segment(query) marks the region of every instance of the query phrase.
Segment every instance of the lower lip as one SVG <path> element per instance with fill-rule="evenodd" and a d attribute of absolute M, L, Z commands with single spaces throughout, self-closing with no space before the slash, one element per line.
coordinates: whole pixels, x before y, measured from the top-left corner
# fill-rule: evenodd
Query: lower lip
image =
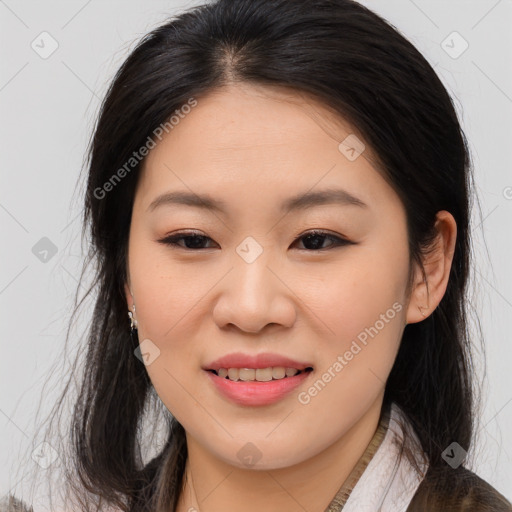
<path fill-rule="evenodd" d="M 287 377 L 282 379 L 263 382 L 253 381 L 232 381 L 226 378 L 222 378 L 210 371 L 205 370 L 212 382 L 219 392 L 232 401 L 240 405 L 253 406 L 259 406 L 272 404 L 282 399 L 300 385 L 313 371 L 304 371 L 292 377 Z"/>

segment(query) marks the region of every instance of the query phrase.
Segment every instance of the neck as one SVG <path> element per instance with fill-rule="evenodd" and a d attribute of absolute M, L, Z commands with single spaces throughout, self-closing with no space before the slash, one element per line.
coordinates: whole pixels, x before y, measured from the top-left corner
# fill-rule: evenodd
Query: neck
<path fill-rule="evenodd" d="M 314 512 L 324 512 L 338 490 L 346 480 L 367 448 L 378 426 L 382 404 L 381 395 L 357 422 L 345 434 L 324 450 L 314 456 L 290 467 L 268 470 L 241 469 L 218 459 L 200 445 L 187 433 L 188 456 L 185 473 L 184 484 L 176 512 L 211 512 L 221 510 L 239 509 L 249 512 L 292 510 Z"/>

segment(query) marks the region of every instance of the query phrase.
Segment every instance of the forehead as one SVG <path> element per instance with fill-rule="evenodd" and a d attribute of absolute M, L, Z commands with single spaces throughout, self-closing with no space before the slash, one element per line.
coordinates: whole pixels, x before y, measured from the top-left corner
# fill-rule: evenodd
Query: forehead
<path fill-rule="evenodd" d="M 356 134 L 359 139 L 364 138 L 332 108 L 304 93 L 285 87 L 272 87 L 244 84 L 238 84 L 216 89 L 197 99 L 197 105 L 186 115 L 181 116 L 178 124 L 163 138 L 190 143 L 190 138 L 196 138 L 196 147 L 221 153 L 224 149 L 228 152 L 258 150 L 260 146 L 271 149 L 275 147 L 284 146 L 292 147 L 310 141 L 304 149 L 321 141 L 325 144 L 329 138 L 331 145 L 339 142 L 350 134 Z M 364 157 L 374 159 L 371 148 L 367 148 Z"/>
<path fill-rule="evenodd" d="M 140 193 L 145 196 L 146 208 L 157 194 L 176 189 L 220 195 L 229 201 L 233 196 L 274 193 L 283 198 L 311 189 L 343 186 L 347 191 L 358 197 L 382 196 L 382 188 L 388 185 L 374 166 L 375 157 L 367 145 L 359 157 L 351 162 L 339 148 L 340 142 L 355 135 L 362 143 L 362 136 L 340 117 L 327 107 L 304 94 L 285 88 L 271 88 L 249 85 L 238 85 L 217 89 L 197 99 L 197 104 L 158 142 L 145 159 L 140 180 Z"/>

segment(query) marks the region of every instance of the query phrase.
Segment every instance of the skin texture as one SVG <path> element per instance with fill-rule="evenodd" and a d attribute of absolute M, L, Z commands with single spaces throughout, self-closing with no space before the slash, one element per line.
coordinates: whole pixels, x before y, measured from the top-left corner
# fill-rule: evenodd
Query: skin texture
<path fill-rule="evenodd" d="M 337 147 L 354 130 L 320 104 L 291 90 L 236 84 L 210 92 L 150 152 L 145 161 L 135 197 L 129 241 L 128 280 L 125 287 L 128 309 L 135 303 L 140 341 L 148 339 L 161 353 L 146 369 L 161 400 L 187 431 L 187 481 L 178 509 L 182 512 L 194 507 L 202 512 L 222 510 L 266 511 L 323 511 L 363 453 L 377 428 L 386 380 L 393 364 L 405 324 L 421 321 L 433 311 L 445 293 L 455 243 L 456 223 L 448 212 L 438 212 L 438 243 L 425 261 L 429 295 L 419 268 L 414 267 L 415 282 L 409 297 L 406 293 L 409 265 L 405 210 L 397 195 L 372 164 L 370 147 L 352 162 Z M 272 352 L 312 363 L 314 370 L 302 385 L 277 403 L 253 407 L 237 405 L 219 394 L 200 367 L 230 352 L 258 353 Z M 280 210 L 281 202 L 296 195 L 331 187 L 342 188 L 366 203 L 366 207 L 334 204 L 310 207 L 284 215 Z M 346 352 L 360 333 L 372 326 L 390 309 L 384 326 L 306 405 L 298 400 L 298 393 L 306 390 Z M 149 205 L 161 193 L 177 190 L 209 195 L 226 203 L 226 214 L 180 205 L 165 205 L 148 212 Z M 255 239 L 264 252 L 250 265 L 235 250 L 248 235 Z M 208 238 L 195 246 L 182 239 L 174 248 L 157 241 L 169 235 L 194 230 Z M 318 249 L 302 237 L 315 228 L 355 243 L 337 246 L 327 238 L 317 238 Z M 255 465 L 249 468 L 236 453 L 250 441 L 262 455 Z"/>

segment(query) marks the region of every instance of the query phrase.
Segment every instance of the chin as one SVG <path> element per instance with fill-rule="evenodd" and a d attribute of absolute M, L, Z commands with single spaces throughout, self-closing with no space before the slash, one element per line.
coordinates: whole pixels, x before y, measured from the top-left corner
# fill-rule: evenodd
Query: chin
<path fill-rule="evenodd" d="M 315 454 L 308 454 L 304 448 L 293 445 L 288 446 L 281 443 L 278 450 L 274 443 L 268 443 L 248 442 L 241 445 L 235 442 L 235 447 L 231 446 L 224 451 L 220 452 L 218 444 L 211 452 L 214 456 L 222 460 L 227 464 L 234 467 L 245 470 L 275 470 L 290 467 L 300 463 L 307 459 Z"/>

